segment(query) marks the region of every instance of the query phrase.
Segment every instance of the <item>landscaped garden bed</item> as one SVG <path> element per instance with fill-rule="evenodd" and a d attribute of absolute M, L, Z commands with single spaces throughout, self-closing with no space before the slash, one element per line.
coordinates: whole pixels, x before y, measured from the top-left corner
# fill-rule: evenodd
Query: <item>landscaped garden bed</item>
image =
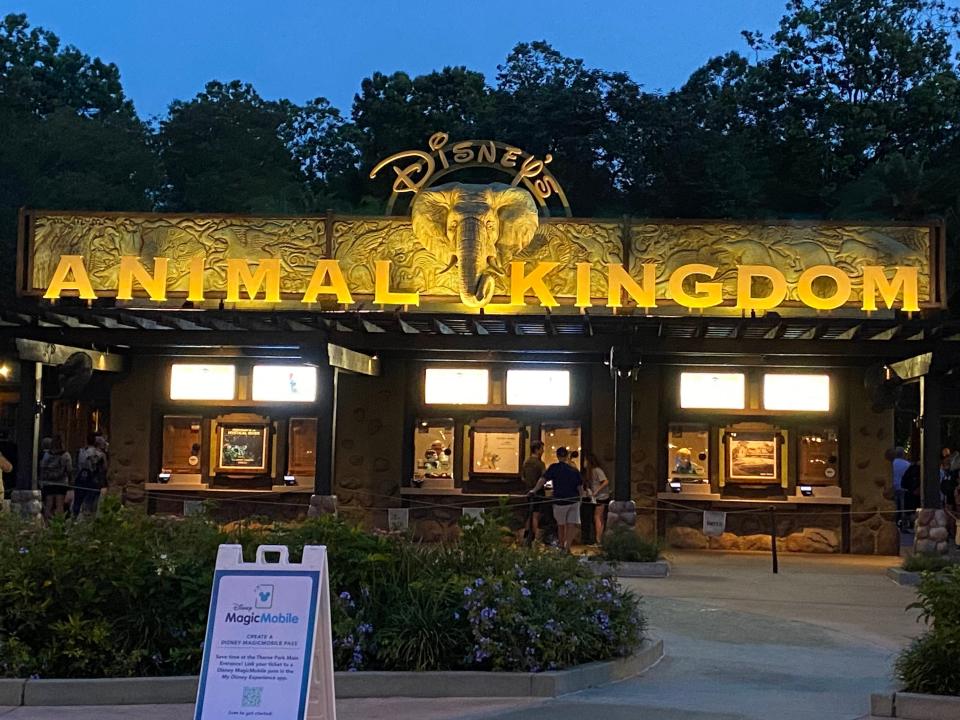
<path fill-rule="evenodd" d="M 956 561 L 949 557 L 945 556 L 916 553 L 905 557 L 900 568 L 888 568 L 887 576 L 899 585 L 910 586 L 919 586 L 923 573 L 930 572 L 935 573 L 957 565 Z"/>
<path fill-rule="evenodd" d="M 340 671 L 480 670 L 536 673 L 629 656 L 641 647 L 645 625 L 636 596 L 621 588 L 614 577 L 596 575 L 585 563 L 555 551 L 518 547 L 494 517 L 466 525 L 458 541 L 428 546 L 402 538 L 369 534 L 330 517 L 283 525 L 238 524 L 228 531 L 202 517 L 166 520 L 108 504 L 97 517 L 81 522 L 58 521 L 46 528 L 22 522 L 9 514 L 0 518 L 0 676 L 11 678 L 79 678 L 195 675 L 198 671 L 217 546 L 222 543 L 241 543 L 250 559 L 257 544 L 289 545 L 292 559 L 298 560 L 304 543 L 327 545 L 330 561 L 335 666 Z"/>
<path fill-rule="evenodd" d="M 909 607 L 921 610 L 921 618 L 928 626 L 928 630 L 899 655 L 895 671 L 902 690 L 889 694 L 875 694 L 871 699 L 871 715 L 879 717 L 897 717 L 915 720 L 937 720 L 960 717 L 960 565 L 938 563 L 934 566 L 927 561 L 920 561 L 928 564 L 918 587 L 918 601 Z"/>
<path fill-rule="evenodd" d="M 600 553 L 591 557 L 590 567 L 598 574 L 635 578 L 666 577 L 669 573 L 669 563 L 661 557 L 659 545 L 645 540 L 637 535 L 631 528 L 617 527 L 608 530 L 602 541 Z"/>

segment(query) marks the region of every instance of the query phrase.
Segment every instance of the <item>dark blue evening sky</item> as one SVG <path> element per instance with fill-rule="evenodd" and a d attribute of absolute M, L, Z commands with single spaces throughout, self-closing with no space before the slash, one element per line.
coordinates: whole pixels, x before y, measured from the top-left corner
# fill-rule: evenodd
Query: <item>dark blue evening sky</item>
<path fill-rule="evenodd" d="M 376 71 L 404 70 L 413 75 L 450 65 L 465 65 L 492 77 L 516 42 L 545 39 L 566 55 L 583 58 L 589 66 L 626 71 L 649 90 L 675 88 L 709 57 L 734 49 L 747 52 L 739 31 L 745 29 L 774 30 L 786 0 L 621 0 L 585 1 L 449 0 L 445 3 L 385 0 L 259 0 L 11 0 L 5 12 L 26 12 L 31 22 L 56 32 L 63 41 L 120 66 L 125 88 L 143 118 L 163 113 L 170 100 L 192 98 L 209 79 L 248 81 L 267 98 L 287 97 L 296 102 L 323 95 L 347 113 L 361 79 Z"/>

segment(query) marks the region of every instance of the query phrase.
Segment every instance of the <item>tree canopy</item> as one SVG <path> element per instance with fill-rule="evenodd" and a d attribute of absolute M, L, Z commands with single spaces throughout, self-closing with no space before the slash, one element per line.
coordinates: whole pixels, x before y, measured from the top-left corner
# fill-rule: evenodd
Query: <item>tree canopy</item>
<path fill-rule="evenodd" d="M 907 219 L 935 216 L 947 218 L 951 257 L 955 257 L 960 185 L 953 170 L 960 156 L 960 70 L 953 46 L 960 27 L 960 12 L 944 0 L 788 0 L 778 28 L 769 35 L 745 30 L 743 46 L 707 60 L 680 87 L 665 93 L 648 92 L 623 72 L 592 67 L 543 41 L 517 43 L 492 79 L 466 67 L 447 67 L 422 75 L 375 73 L 361 80 L 351 108 L 339 110 L 320 95 L 304 103 L 262 97 L 250 83 L 214 80 L 193 98 L 172 101 L 166 115 L 151 125 L 141 120 L 123 91 L 119 68 L 64 44 L 51 32 L 30 26 L 25 15 L 8 15 L 0 24 L 0 241 L 0 254 L 12 254 L 18 207 L 143 210 L 307 213 L 332 208 L 353 212 L 381 212 L 391 179 L 384 174 L 370 182 L 369 171 L 378 160 L 399 150 L 424 147 L 431 133 L 444 129 L 453 139 L 494 138 L 555 159 L 551 165 L 578 215 L 674 217 L 831 217 Z M 9 289 L 11 275 L 0 278 Z"/>

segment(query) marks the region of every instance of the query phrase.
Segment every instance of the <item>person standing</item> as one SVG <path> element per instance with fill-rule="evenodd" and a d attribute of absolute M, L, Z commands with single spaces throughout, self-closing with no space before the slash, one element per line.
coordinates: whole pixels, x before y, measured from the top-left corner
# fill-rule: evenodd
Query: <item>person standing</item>
<path fill-rule="evenodd" d="M 595 544 L 601 544 L 605 527 L 605 511 L 610 498 L 609 491 L 609 481 L 595 454 L 591 452 L 584 455 L 583 467 L 586 490 L 595 505 L 593 518 L 595 534 Z"/>
<path fill-rule="evenodd" d="M 106 467 L 106 455 L 99 449 L 96 434 L 89 434 L 87 445 L 79 450 L 78 455 L 76 485 L 72 510 L 72 514 L 76 517 L 82 513 L 91 514 L 95 512 L 100 492 L 100 483 Z"/>
<path fill-rule="evenodd" d="M 525 460 L 521 470 L 522 479 L 529 493 L 536 487 L 546 468 L 542 458 L 544 451 L 544 443 L 538 440 L 533 440 L 530 445 L 530 455 Z M 541 488 L 530 497 L 529 504 L 529 515 L 524 531 L 529 534 L 529 542 L 536 541 L 539 535 L 540 517 L 544 506 L 545 490 Z"/>
<path fill-rule="evenodd" d="M 902 479 L 905 472 L 910 467 L 910 463 L 906 458 L 904 449 L 901 447 L 896 447 L 885 452 L 885 458 L 892 464 L 892 483 L 893 493 L 896 505 L 896 515 L 895 515 L 897 526 L 903 531 L 909 532 L 909 528 L 905 527 L 906 522 L 905 511 L 905 495 L 902 485 Z"/>
<path fill-rule="evenodd" d="M 559 447 L 556 451 L 557 462 L 550 465 L 533 489 L 528 494 L 533 495 L 543 487 L 547 481 L 552 482 L 553 491 L 552 495 L 553 511 L 558 527 L 558 537 L 561 549 L 569 553 L 578 527 L 580 523 L 580 500 L 582 484 L 581 474 L 567 462 L 570 454 L 566 447 Z"/>
<path fill-rule="evenodd" d="M 65 509 L 65 497 L 72 483 L 73 469 L 70 454 L 64 450 L 61 436 L 57 435 L 52 438 L 44 438 L 41 444 L 43 452 L 40 460 L 39 477 L 42 498 L 44 503 L 44 514 L 47 520 L 63 513 Z"/>

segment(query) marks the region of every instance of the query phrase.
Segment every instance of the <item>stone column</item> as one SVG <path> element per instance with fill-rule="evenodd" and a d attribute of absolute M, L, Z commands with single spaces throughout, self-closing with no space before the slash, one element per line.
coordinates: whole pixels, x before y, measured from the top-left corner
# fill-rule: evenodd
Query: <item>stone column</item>
<path fill-rule="evenodd" d="M 916 553 L 934 555 L 943 555 L 947 554 L 952 543 L 952 539 L 949 535 L 947 514 L 943 509 L 927 508 L 918 511 L 915 529 L 914 549 Z"/>

